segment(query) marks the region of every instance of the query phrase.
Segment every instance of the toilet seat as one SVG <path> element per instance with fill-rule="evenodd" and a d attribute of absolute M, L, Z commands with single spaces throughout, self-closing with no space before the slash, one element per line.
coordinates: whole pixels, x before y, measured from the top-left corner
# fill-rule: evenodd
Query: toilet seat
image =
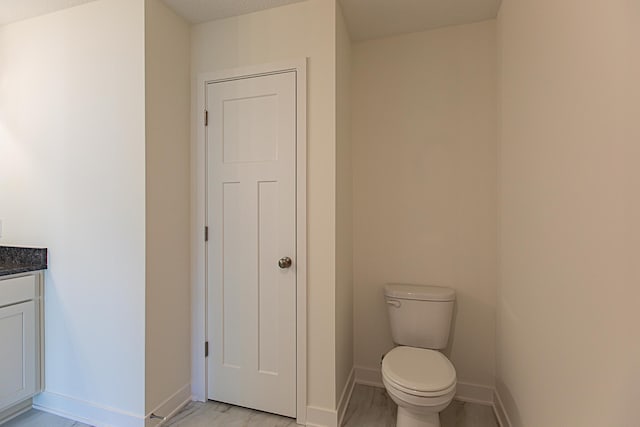
<path fill-rule="evenodd" d="M 402 346 L 393 349 L 383 358 L 382 369 L 383 379 L 392 387 L 404 393 L 419 397 L 435 397 L 449 394 L 455 390 L 456 384 L 456 374 L 455 369 L 449 360 L 441 353 L 434 350 Z"/>

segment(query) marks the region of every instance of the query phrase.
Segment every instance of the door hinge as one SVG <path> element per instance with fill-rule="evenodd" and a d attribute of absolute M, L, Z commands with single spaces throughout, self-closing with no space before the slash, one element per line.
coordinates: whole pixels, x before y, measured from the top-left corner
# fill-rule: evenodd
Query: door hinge
<path fill-rule="evenodd" d="M 209 353 L 209 343 L 207 342 L 205 342 L 205 357 L 208 357 Z"/>
<path fill-rule="evenodd" d="M 209 231 L 208 226 L 205 226 L 205 234 L 204 232 L 205 241 L 206 243 L 209 239 Z"/>
<path fill-rule="evenodd" d="M 205 116 L 205 126 L 208 126 L 208 110 L 205 110 L 204 114 Z"/>

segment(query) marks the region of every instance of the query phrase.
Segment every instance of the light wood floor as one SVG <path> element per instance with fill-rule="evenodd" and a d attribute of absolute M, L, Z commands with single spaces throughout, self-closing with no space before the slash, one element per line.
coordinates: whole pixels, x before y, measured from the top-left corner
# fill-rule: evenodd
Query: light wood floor
<path fill-rule="evenodd" d="M 296 420 L 216 402 L 192 402 L 165 425 L 169 427 L 296 427 Z M 395 427 L 396 406 L 383 389 L 356 384 L 342 427 Z M 455 401 L 441 413 L 442 427 L 499 427 L 491 407 Z M 89 427 L 89 426 L 35 410 L 30 411 L 7 423 L 2 427 Z"/>
<path fill-rule="evenodd" d="M 32 409 L 18 417 L 11 420 L 5 424 L 2 424 L 2 427 L 91 427 L 81 423 L 33 409 Z"/>
<path fill-rule="evenodd" d="M 357 427 L 361 426 L 374 427 L 395 427 L 397 407 L 388 395 L 384 389 L 360 385 L 356 385 L 343 422 L 343 427 Z M 440 414 L 441 422 L 441 427 L 498 427 L 492 407 L 482 405 L 454 401 Z"/>

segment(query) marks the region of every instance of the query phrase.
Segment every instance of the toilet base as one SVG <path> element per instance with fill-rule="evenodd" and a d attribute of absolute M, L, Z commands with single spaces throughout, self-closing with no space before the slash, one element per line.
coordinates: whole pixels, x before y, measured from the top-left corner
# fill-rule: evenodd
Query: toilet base
<path fill-rule="evenodd" d="M 406 408 L 398 406 L 396 427 L 439 427 L 441 426 L 438 412 L 417 414 L 409 411 Z"/>

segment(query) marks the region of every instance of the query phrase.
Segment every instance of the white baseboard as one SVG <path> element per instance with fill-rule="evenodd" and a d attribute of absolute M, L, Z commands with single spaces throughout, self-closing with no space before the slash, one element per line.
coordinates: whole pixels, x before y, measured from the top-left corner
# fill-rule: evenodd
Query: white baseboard
<path fill-rule="evenodd" d="M 116 409 L 103 406 L 98 404 L 51 392 L 44 392 L 34 397 L 33 408 L 76 421 L 98 427 L 144 427 L 145 423 L 145 417 L 141 415 L 137 415 Z"/>
<path fill-rule="evenodd" d="M 490 406 L 493 405 L 493 398 L 494 388 L 490 386 L 473 384 L 464 382 L 458 382 L 456 386 L 456 395 L 454 399 L 461 401 L 486 405 Z M 380 369 L 373 369 L 360 366 L 355 366 L 355 383 L 382 388 L 384 388 Z"/>
<path fill-rule="evenodd" d="M 381 388 L 385 388 L 382 382 L 382 375 L 380 369 L 373 369 L 360 366 L 354 366 L 355 374 L 355 383 L 365 385 Z"/>
<path fill-rule="evenodd" d="M 340 398 L 338 402 L 337 411 L 337 427 L 341 426 L 355 386 L 355 368 L 352 369 L 345 385 Z"/>
<path fill-rule="evenodd" d="M 307 411 L 306 426 L 315 427 L 338 427 L 337 422 L 338 418 L 337 415 L 337 411 L 328 409 L 315 407 L 311 406 L 307 406 Z"/>
<path fill-rule="evenodd" d="M 315 407 L 311 406 L 307 406 L 306 411 L 306 426 L 313 427 L 337 427 L 341 426 L 344 417 L 355 386 L 355 368 L 353 368 L 344 387 L 337 405 L 337 410 Z"/>
<path fill-rule="evenodd" d="M 454 399 L 459 401 L 479 404 L 489 406 L 493 406 L 493 398 L 494 388 L 489 386 L 475 384 L 462 382 L 458 382 L 456 386 L 456 394 Z"/>
<path fill-rule="evenodd" d="M 185 406 L 192 401 L 191 388 L 191 384 L 186 384 L 154 409 L 145 417 L 145 427 L 158 427 L 163 425 Z M 151 418 L 151 414 L 165 418 L 163 419 Z"/>
<path fill-rule="evenodd" d="M 494 390 L 493 397 L 493 408 L 500 427 L 511 427 L 512 425 L 509 418 L 499 394 L 496 389 Z"/>
<path fill-rule="evenodd" d="M 12 419 L 17 417 L 28 411 L 32 408 L 32 399 L 30 398 L 23 402 L 11 407 L 3 409 L 0 413 L 0 425 L 5 423 Z"/>

